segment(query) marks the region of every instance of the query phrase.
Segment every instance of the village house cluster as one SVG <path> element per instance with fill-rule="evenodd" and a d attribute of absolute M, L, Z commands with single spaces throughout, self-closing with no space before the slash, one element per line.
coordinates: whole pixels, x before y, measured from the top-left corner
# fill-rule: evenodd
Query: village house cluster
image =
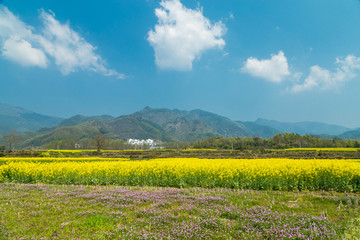
<path fill-rule="evenodd" d="M 128 144 L 133 145 L 141 146 L 146 145 L 150 146 L 150 150 L 151 149 L 159 148 L 156 146 L 158 145 L 156 140 L 150 139 L 145 139 L 147 140 L 141 139 L 142 140 L 138 139 L 128 139 Z"/>

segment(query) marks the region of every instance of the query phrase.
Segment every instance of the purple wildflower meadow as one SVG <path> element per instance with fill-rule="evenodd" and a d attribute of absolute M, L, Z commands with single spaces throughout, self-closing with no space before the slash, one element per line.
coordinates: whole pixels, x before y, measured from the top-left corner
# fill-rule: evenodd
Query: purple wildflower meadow
<path fill-rule="evenodd" d="M 39 210 L 40 205 L 53 211 L 48 218 L 56 221 L 64 215 L 69 216 L 55 229 L 57 238 L 62 239 L 75 239 L 69 235 L 70 229 L 76 229 L 79 233 L 79 239 L 336 239 L 344 228 L 333 223 L 326 217 L 275 211 L 262 206 L 252 207 L 235 205 L 228 198 L 226 194 L 219 194 L 212 196 L 213 192 L 204 192 L 186 189 L 158 188 L 151 188 L 135 189 L 111 186 L 103 187 L 95 186 L 62 186 L 39 184 L 33 185 L 1 184 L 2 193 L 10 193 L 19 198 L 14 198 L 12 204 L 20 204 L 19 207 L 24 215 L 29 218 L 36 216 L 40 217 L 44 210 Z M 9 219 L 0 218 L 0 230 L 7 233 L 0 237 L 14 238 L 20 235 L 31 236 L 31 232 L 16 233 L 16 228 L 9 229 Z M 3 194 L 2 201 L 10 201 L 10 195 Z M 57 225 L 49 220 L 49 226 Z M 39 237 L 49 239 L 53 239 L 45 235 Z M 24 224 L 15 221 L 11 224 Z M 22 203 L 27 204 L 26 208 L 22 207 Z"/>

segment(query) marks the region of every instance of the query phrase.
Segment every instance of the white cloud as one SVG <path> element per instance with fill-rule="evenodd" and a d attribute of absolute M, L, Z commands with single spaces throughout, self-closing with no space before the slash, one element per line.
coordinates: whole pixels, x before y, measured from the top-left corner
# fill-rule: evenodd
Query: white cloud
<path fill-rule="evenodd" d="M 317 65 L 315 65 L 310 68 L 310 72 L 308 76 L 307 76 L 302 84 L 295 84 L 291 89 L 292 92 L 300 92 L 308 90 L 311 90 L 315 88 L 320 90 L 324 90 L 337 89 L 342 86 L 343 83 L 356 77 L 357 75 L 357 70 L 360 69 L 360 58 L 356 57 L 353 55 L 349 55 L 344 59 L 337 58 L 336 63 L 338 66 L 335 72 L 332 72 Z"/>
<path fill-rule="evenodd" d="M 259 60 L 252 57 L 248 58 L 245 64 L 241 69 L 241 71 L 249 74 L 255 77 L 261 78 L 276 83 L 282 82 L 285 78 L 291 78 L 293 82 L 297 82 L 293 86 L 285 90 L 296 93 L 305 91 L 309 91 L 314 89 L 326 91 L 327 90 L 338 90 L 345 82 L 357 77 L 357 73 L 360 68 L 360 58 L 353 55 L 349 55 L 345 58 L 337 58 L 336 61 L 337 67 L 334 73 L 317 65 L 310 67 L 310 72 L 308 76 L 302 78 L 303 74 L 301 72 L 291 73 L 288 67 L 287 59 L 281 50 L 277 55 L 272 55 L 270 59 Z M 301 79 L 304 79 L 302 83 Z"/>
<path fill-rule="evenodd" d="M 44 68 L 47 67 L 47 59 L 44 53 L 40 50 L 32 47 L 30 43 L 27 41 L 22 39 L 18 40 L 11 38 L 9 38 L 4 42 L 3 47 L 2 53 L 1 55 L 6 58 L 15 62 L 19 63 L 24 66 L 36 66 Z"/>
<path fill-rule="evenodd" d="M 24 66 L 36 66 L 44 68 L 47 67 L 47 56 L 52 57 L 60 70 L 65 75 L 80 70 L 89 70 L 100 73 L 106 76 L 114 76 L 118 78 L 125 78 L 125 75 L 105 67 L 105 62 L 100 56 L 95 53 L 96 48 L 89 43 L 76 32 L 70 28 L 69 23 L 62 24 L 55 19 L 55 14 L 51 12 L 51 14 L 41 11 L 40 16 L 42 22 L 44 26 L 40 34 L 33 34 L 33 28 L 22 22 L 19 18 L 15 16 L 4 6 L 0 6 L 0 48 L 2 51 L 1 55 L 5 58 L 13 61 L 19 63 Z"/>
<path fill-rule="evenodd" d="M 171 69 L 183 71 L 192 69 L 192 64 L 195 59 L 200 57 L 204 51 L 215 48 L 222 48 L 225 46 L 225 42 L 222 38 L 226 31 L 226 27 L 220 21 L 212 25 L 209 19 L 203 16 L 202 10 L 198 9 L 194 10 L 184 7 L 179 0 L 162 0 L 161 7 L 156 9 L 155 13 L 158 18 L 158 23 L 155 27 L 155 30 L 150 30 L 147 39 L 155 50 L 155 62 L 160 69 Z"/>
<path fill-rule="evenodd" d="M 66 75 L 79 69 L 90 70 L 101 73 L 106 76 L 115 76 L 118 78 L 124 78 L 125 76 L 116 72 L 117 71 L 107 69 L 104 65 L 104 60 L 93 51 L 97 49 L 89 43 L 76 32 L 70 28 L 69 23 L 63 24 L 56 20 L 53 14 L 50 14 L 42 11 L 40 15 L 44 25 L 43 33 L 43 37 L 38 39 L 41 45 L 42 45 L 47 54 L 53 57 L 57 66 L 59 67 L 61 72 Z"/>
<path fill-rule="evenodd" d="M 291 74 L 289 70 L 288 65 L 287 59 L 281 50 L 277 55 L 273 54 L 270 59 L 259 60 L 256 58 L 251 57 L 247 59 L 245 64 L 242 68 L 241 71 L 249 74 L 255 77 L 261 78 L 267 80 L 271 82 L 279 83 L 283 81 L 287 77 Z"/>
<path fill-rule="evenodd" d="M 7 59 L 15 62 L 20 64 L 24 66 L 35 66 L 45 68 L 47 65 L 47 59 L 44 53 L 41 49 L 33 47 L 32 43 L 38 36 L 32 33 L 32 28 L 24 23 L 17 17 L 13 14 L 4 6 L 0 6 L 0 42 L 1 56 Z"/>
<path fill-rule="evenodd" d="M 25 24 L 17 17 L 13 14 L 4 6 L 0 5 L 0 36 L 2 39 L 10 36 L 29 37 L 32 35 L 31 27 L 30 27 Z"/>

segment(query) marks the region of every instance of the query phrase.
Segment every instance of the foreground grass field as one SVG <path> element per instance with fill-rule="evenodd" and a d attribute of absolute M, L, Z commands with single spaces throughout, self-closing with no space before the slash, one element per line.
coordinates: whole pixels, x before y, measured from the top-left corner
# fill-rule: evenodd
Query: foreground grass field
<path fill-rule="evenodd" d="M 359 226 L 359 208 L 358 203 L 359 195 L 330 192 L 293 192 L 215 189 L 202 189 L 198 188 L 178 189 L 171 188 L 100 186 L 30 184 L 14 184 L 2 183 L 0 187 L 0 239 L 201 239 L 355 239 Z"/>

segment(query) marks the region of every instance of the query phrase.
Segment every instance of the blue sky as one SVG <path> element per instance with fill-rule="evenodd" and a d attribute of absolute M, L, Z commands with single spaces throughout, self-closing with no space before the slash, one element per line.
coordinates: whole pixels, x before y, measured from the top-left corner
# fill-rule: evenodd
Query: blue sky
<path fill-rule="evenodd" d="M 227 0 L 223 1 L 209 0 L 121 0 L 93 1 L 0 0 L 0 103 L 18 106 L 44 114 L 63 117 L 69 117 L 76 114 L 90 115 L 109 114 L 115 116 L 132 113 L 146 107 L 180 109 L 184 110 L 201 109 L 223 115 L 235 120 L 254 120 L 259 117 L 283 121 L 317 121 L 353 127 L 360 127 L 360 113 L 358 109 L 360 81 L 360 2 L 356 0 L 341 1 L 327 0 L 272 0 Z"/>

